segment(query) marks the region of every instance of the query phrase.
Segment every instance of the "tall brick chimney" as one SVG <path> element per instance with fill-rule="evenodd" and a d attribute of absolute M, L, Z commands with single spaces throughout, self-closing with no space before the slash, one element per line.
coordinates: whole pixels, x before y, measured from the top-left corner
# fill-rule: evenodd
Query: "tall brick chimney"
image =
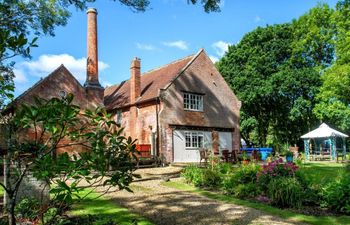
<path fill-rule="evenodd" d="M 142 132 L 136 132 L 139 130 L 138 113 L 137 106 L 133 103 L 135 103 L 138 97 L 140 97 L 141 93 L 141 80 L 140 63 L 140 59 L 139 59 L 135 57 L 132 61 L 131 63 L 130 70 L 130 102 L 132 105 L 130 108 L 129 124 L 130 128 L 130 135 L 131 137 L 139 139 L 140 137 L 140 133 Z"/>
<path fill-rule="evenodd" d="M 130 70 L 130 80 L 130 103 L 134 103 L 141 94 L 141 80 L 140 63 L 140 59 L 136 57 L 132 60 Z"/>
<path fill-rule="evenodd" d="M 98 78 L 98 57 L 97 24 L 97 10 L 93 8 L 89 8 L 87 11 L 87 74 L 86 81 L 84 86 L 91 101 L 97 101 L 100 106 L 103 102 L 104 88 L 100 84 Z"/>

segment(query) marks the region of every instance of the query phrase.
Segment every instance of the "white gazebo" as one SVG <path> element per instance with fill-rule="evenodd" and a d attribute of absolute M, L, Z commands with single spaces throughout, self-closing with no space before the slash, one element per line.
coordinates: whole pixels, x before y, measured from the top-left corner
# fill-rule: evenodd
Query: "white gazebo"
<path fill-rule="evenodd" d="M 309 147 L 311 139 L 315 141 L 315 152 L 314 156 L 318 155 L 323 156 L 325 151 L 328 156 L 327 147 L 322 148 L 322 143 L 327 143 L 329 146 L 329 155 L 330 159 L 335 160 L 336 160 L 337 156 L 337 152 L 336 143 L 337 138 L 341 138 L 343 141 L 342 152 L 342 156 L 345 157 L 346 153 L 346 144 L 345 139 L 349 136 L 345 134 L 331 128 L 326 124 L 322 123 L 318 128 L 308 133 L 301 136 L 302 139 L 304 139 L 305 157 L 306 160 L 309 160 L 310 152 L 310 151 Z"/>

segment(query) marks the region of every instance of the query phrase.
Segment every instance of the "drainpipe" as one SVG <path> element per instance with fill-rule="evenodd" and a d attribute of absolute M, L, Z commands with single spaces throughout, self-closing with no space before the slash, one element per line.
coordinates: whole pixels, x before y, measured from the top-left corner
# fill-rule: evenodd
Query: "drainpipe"
<path fill-rule="evenodd" d="M 159 156 L 160 154 L 159 149 L 160 143 L 159 126 L 159 107 L 160 103 L 159 96 L 156 100 L 156 147 L 155 156 Z"/>

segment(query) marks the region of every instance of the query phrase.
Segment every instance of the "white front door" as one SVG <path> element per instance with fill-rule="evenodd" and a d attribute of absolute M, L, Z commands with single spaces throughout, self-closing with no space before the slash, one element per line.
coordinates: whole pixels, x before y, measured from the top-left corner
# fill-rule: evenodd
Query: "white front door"
<path fill-rule="evenodd" d="M 199 151 L 200 148 L 208 148 L 208 146 L 211 146 L 211 133 L 209 132 L 193 130 L 174 130 L 173 134 L 174 154 L 174 162 L 199 162 L 200 158 Z"/>

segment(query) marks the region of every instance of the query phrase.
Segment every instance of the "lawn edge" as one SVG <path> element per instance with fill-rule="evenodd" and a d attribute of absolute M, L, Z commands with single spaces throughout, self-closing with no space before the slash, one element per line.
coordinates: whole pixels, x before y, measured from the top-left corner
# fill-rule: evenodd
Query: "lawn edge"
<path fill-rule="evenodd" d="M 128 216 L 126 217 L 132 217 L 138 221 L 137 224 L 142 225 L 156 225 L 147 218 L 142 215 L 133 212 L 128 208 L 121 205 L 117 202 L 103 195 L 96 199 L 107 201 L 108 205 L 105 206 L 107 207 L 112 204 L 114 209 L 118 211 L 124 211 L 122 212 Z M 78 207 L 85 204 L 84 201 L 94 200 L 96 196 L 97 196 L 101 195 L 96 191 L 91 191 L 91 190 L 90 188 L 86 188 L 82 193 L 90 191 L 92 192 L 87 196 L 87 198 L 79 202 L 74 203 L 72 209 L 69 210 L 69 214 L 77 216 L 83 215 L 79 213 L 79 209 L 77 209 L 77 205 Z M 126 224 L 126 223 L 130 224 L 129 221 L 118 221 L 118 224 Z M 91 198 L 93 199 L 88 199 Z M 88 207 L 90 206 L 85 206 Z M 95 214 L 90 214 L 93 215 Z"/>
<path fill-rule="evenodd" d="M 343 225 L 350 224 L 350 216 L 314 216 L 301 214 L 290 211 L 277 208 L 261 203 L 257 203 L 239 199 L 223 194 L 201 189 L 185 183 L 180 181 L 170 181 L 168 182 L 162 182 L 161 185 L 179 190 L 188 192 L 200 195 L 211 199 L 216 200 L 227 203 L 239 205 L 256 209 L 262 211 L 271 215 L 277 216 L 284 219 L 287 219 L 293 222 L 298 222 L 307 223 L 315 225 L 330 225 L 328 224 L 337 225 Z"/>

